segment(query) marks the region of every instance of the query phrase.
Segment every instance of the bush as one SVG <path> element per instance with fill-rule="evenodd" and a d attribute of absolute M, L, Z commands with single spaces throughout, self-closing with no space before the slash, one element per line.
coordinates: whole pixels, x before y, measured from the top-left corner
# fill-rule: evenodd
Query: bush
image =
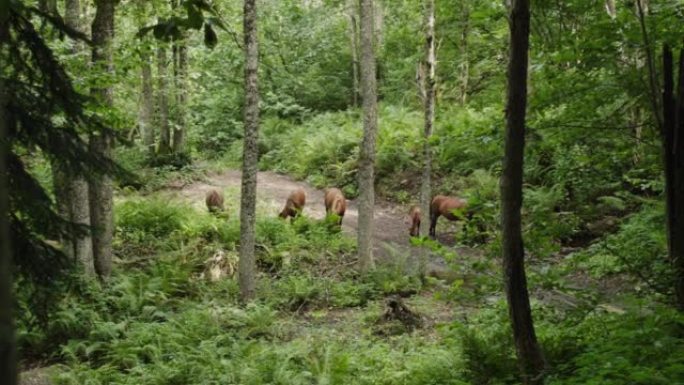
<path fill-rule="evenodd" d="M 644 204 L 640 211 L 632 215 L 621 225 L 615 234 L 610 234 L 587 249 L 573 255 L 573 262 L 579 268 L 586 269 L 596 278 L 623 273 L 627 273 L 640 279 L 640 286 L 644 289 L 656 290 L 662 293 L 669 293 L 673 278 L 671 266 L 666 257 L 667 238 L 665 232 L 665 214 L 662 202 Z"/>
<path fill-rule="evenodd" d="M 598 313 L 592 314 L 577 326 L 575 336 L 579 342 L 579 353 L 564 363 L 558 363 L 558 373 L 551 377 L 550 384 L 671 384 L 684 377 L 684 337 L 681 332 L 684 327 L 684 317 L 672 309 L 657 307 L 653 309 L 634 309 L 622 314 L 614 314 Z"/>

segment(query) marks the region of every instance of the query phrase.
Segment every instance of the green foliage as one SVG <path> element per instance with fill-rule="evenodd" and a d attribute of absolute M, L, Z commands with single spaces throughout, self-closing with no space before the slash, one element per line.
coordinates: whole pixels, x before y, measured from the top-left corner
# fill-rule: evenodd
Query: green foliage
<path fill-rule="evenodd" d="M 666 256 L 667 241 L 664 227 L 665 219 L 663 203 L 645 204 L 640 211 L 632 215 L 621 225 L 616 233 L 606 237 L 600 242 L 573 256 L 573 267 L 587 269 L 594 277 L 603 277 L 622 273 L 626 273 L 637 278 L 637 286 L 641 289 L 665 293 L 669 292 L 673 278 L 671 266 Z"/>
<path fill-rule="evenodd" d="M 119 183 L 120 187 L 129 190 L 140 190 L 144 192 L 154 192 L 166 187 L 189 184 L 202 178 L 206 174 L 205 164 L 191 163 L 188 154 L 184 153 L 150 157 L 149 152 L 142 146 L 136 145 L 134 146 L 122 146 L 115 149 L 116 157 L 120 162 L 121 166 L 136 176 L 122 179 Z"/>
<path fill-rule="evenodd" d="M 625 314 L 596 314 L 588 316 L 582 323 L 575 328 L 575 334 L 571 337 L 576 338 L 578 349 L 577 354 L 564 362 L 559 362 L 557 367 L 558 375 L 553 375 L 550 384 L 668 384 L 684 377 L 684 354 L 681 331 L 684 324 L 684 318 L 674 310 L 657 307 L 653 309 L 636 309 Z"/>
<path fill-rule="evenodd" d="M 148 236 L 157 238 L 170 236 L 173 232 L 181 230 L 182 224 L 186 218 L 186 208 L 160 199 L 154 200 L 128 200 L 122 203 L 117 206 L 117 226 L 123 237 L 127 238 L 131 240 L 140 242 L 140 238 Z"/>
<path fill-rule="evenodd" d="M 512 334 L 503 305 L 483 313 L 478 317 L 465 324 L 454 324 L 450 332 L 454 334 L 451 338 L 457 338 L 462 347 L 465 372 L 468 383 L 476 384 L 513 383 L 516 376 L 516 365 L 515 354 L 512 344 Z"/>

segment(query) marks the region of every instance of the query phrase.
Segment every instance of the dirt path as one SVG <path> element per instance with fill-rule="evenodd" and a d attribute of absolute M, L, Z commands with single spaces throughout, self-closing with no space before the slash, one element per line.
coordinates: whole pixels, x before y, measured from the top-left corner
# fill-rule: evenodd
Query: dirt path
<path fill-rule="evenodd" d="M 409 241 L 407 217 L 408 207 L 394 205 L 379 199 L 376 203 L 374 226 L 374 253 L 380 262 L 406 258 L 408 265 L 415 265 L 419 255 L 419 249 L 410 245 Z M 275 216 L 282 208 L 290 192 L 300 187 L 306 191 L 307 200 L 303 214 L 317 220 L 325 217 L 325 209 L 322 190 L 316 189 L 304 182 L 296 181 L 289 177 L 272 172 L 259 172 L 257 180 L 258 185 L 257 192 L 258 205 L 257 210 Z M 210 175 L 203 181 L 190 184 L 176 191 L 178 196 L 194 205 L 203 207 L 205 195 L 212 188 L 233 191 L 235 196 L 240 194 L 241 171 L 229 170 L 224 172 Z M 351 236 L 356 236 L 358 217 L 356 201 L 349 200 L 343 223 L 343 232 Z M 457 228 L 455 224 L 442 220 L 437 227 L 438 237 L 441 243 L 450 246 L 454 245 L 454 235 Z M 428 273 L 433 272 L 442 276 L 447 270 L 446 264 L 440 256 L 431 256 L 428 265 Z M 239 215 L 239 202 L 226 202 L 231 215 Z M 473 250 L 466 248 L 458 248 L 459 253 L 472 253 Z"/>

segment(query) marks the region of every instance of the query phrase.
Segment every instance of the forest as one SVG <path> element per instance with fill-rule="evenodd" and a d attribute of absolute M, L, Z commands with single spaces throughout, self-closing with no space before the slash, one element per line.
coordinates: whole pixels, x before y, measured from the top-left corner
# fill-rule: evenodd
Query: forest
<path fill-rule="evenodd" d="M 143 384 L 436 385 L 553 384 L 684 384 L 684 0 L 0 0 L 0 385 Z"/>

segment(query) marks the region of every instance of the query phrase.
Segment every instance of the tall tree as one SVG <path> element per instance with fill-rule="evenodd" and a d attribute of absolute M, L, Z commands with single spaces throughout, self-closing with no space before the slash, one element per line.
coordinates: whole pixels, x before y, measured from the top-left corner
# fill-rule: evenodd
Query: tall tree
<path fill-rule="evenodd" d="M 149 47 L 145 46 L 141 50 L 140 54 L 141 58 L 141 101 L 139 113 L 139 125 L 141 129 L 141 133 L 144 146 L 147 148 L 149 154 L 153 155 L 155 151 L 155 133 L 153 121 L 154 111 L 154 95 L 152 75 L 152 68 L 150 63 L 151 57 Z"/>
<path fill-rule="evenodd" d="M 429 216 L 431 195 L 431 177 L 432 159 L 430 139 L 432 135 L 433 127 L 435 116 L 435 66 L 436 62 L 435 43 L 435 7 L 434 0 L 426 0 L 425 5 L 425 27 L 426 31 L 425 49 L 424 80 L 422 81 L 423 89 L 422 95 L 424 106 L 423 154 L 423 169 L 421 183 L 421 222 L 427 224 L 430 220 Z M 427 236 L 429 230 L 429 226 L 423 225 L 421 231 L 421 236 Z"/>
<path fill-rule="evenodd" d="M 91 224 L 90 215 L 89 195 L 88 184 L 84 176 L 73 172 L 73 170 L 65 170 L 64 175 L 64 189 L 62 198 L 66 201 L 68 216 L 67 218 L 72 222 L 89 228 Z M 73 235 L 66 244 L 67 254 L 72 256 L 80 265 L 84 273 L 89 276 L 95 276 L 95 269 L 93 251 L 93 242 L 89 229 Z M 82 31 L 81 8 L 80 0 L 66 0 L 65 23 L 70 27 L 77 31 Z M 83 49 L 83 44 L 77 40 L 72 41 L 72 52 L 76 53 Z"/>
<path fill-rule="evenodd" d="M 157 119 L 160 135 L 159 140 L 158 153 L 163 155 L 171 152 L 171 136 L 169 120 L 168 93 L 167 70 L 168 62 L 165 43 L 161 41 L 157 41 L 157 78 L 158 82 L 157 97 Z"/>
<path fill-rule="evenodd" d="M 94 229 L 93 237 L 93 252 L 97 274 L 104 280 L 110 275 L 112 267 L 112 243 L 114 227 L 113 208 L 113 186 L 111 178 L 105 174 L 92 179 L 89 187 L 90 209 L 91 223 Z M 114 20 L 115 8 L 117 0 L 96 0 L 96 11 L 92 26 L 92 40 L 93 44 L 92 59 L 93 66 L 104 73 L 111 73 L 113 69 L 113 53 L 112 46 L 114 35 Z M 90 147 L 92 152 L 107 157 L 111 156 L 114 138 L 108 134 L 104 132 L 90 136 Z M 113 89 L 111 85 L 94 87 L 91 91 L 92 96 L 105 107 L 113 107 Z"/>
<path fill-rule="evenodd" d="M 258 65 L 258 45 L 256 0 L 244 0 L 244 12 L 243 17 L 245 61 L 244 80 L 245 103 L 244 110 L 244 138 L 240 222 L 241 235 L 240 236 L 239 282 L 242 300 L 246 302 L 254 298 L 255 292 L 255 240 L 257 179 L 259 112 Z"/>
<path fill-rule="evenodd" d="M 358 174 L 359 192 L 358 238 L 359 267 L 362 272 L 368 271 L 374 267 L 374 261 L 372 252 L 373 216 L 375 196 L 374 187 L 374 170 L 376 139 L 378 126 L 377 117 L 377 98 L 376 67 L 374 47 L 374 9 L 373 0 L 360 0 L 361 65 L 361 93 L 363 105 L 363 137 L 360 148 Z"/>
<path fill-rule="evenodd" d="M 463 1 L 461 13 L 462 15 L 462 26 L 459 50 L 461 63 L 460 68 L 461 72 L 460 91 L 460 99 L 461 105 L 465 105 L 467 101 L 470 75 L 469 48 L 468 41 L 470 29 L 470 6 L 468 1 Z"/>
<path fill-rule="evenodd" d="M 184 151 L 185 141 L 186 110 L 187 90 L 187 48 L 186 35 L 185 31 L 181 31 L 178 36 L 173 38 L 172 46 L 173 62 L 173 73 L 175 105 L 173 120 L 174 121 L 173 132 L 172 149 L 175 154 Z M 180 0 L 171 0 L 171 7 L 173 12 L 177 13 L 181 5 Z"/>
<path fill-rule="evenodd" d="M 179 40 L 174 42 L 174 83 L 176 108 L 174 129 L 173 134 L 173 152 L 178 153 L 183 152 L 185 147 L 186 113 L 187 89 L 187 43 L 183 37 Z"/>
<path fill-rule="evenodd" d="M 141 85 L 140 104 L 138 114 L 138 124 L 141 130 L 142 141 L 150 156 L 154 155 L 155 151 L 154 107 L 154 95 L 152 71 L 152 44 L 151 40 L 145 36 L 141 36 L 141 40 L 139 50 L 141 65 Z M 147 16 L 147 9 L 145 1 L 138 1 L 136 4 L 136 24 L 141 28 L 143 27 Z"/>
<path fill-rule="evenodd" d="M 684 237 L 681 236 L 684 232 L 684 140 L 682 136 L 684 132 L 684 50 L 680 52 L 679 71 L 679 81 L 676 97 L 674 91 L 675 87 L 673 63 L 673 56 L 670 47 L 665 45 L 663 52 L 663 72 L 664 76 L 663 89 L 663 122 L 662 137 L 664 160 L 667 222 L 666 226 L 668 241 L 668 253 L 673 264 L 675 275 L 675 292 L 678 309 L 684 312 Z"/>
<path fill-rule="evenodd" d="M 0 77 L 0 382 L 9 385 L 15 385 L 17 381 L 17 367 L 16 346 L 14 334 L 13 313 L 14 303 L 12 293 L 12 262 L 9 231 L 9 186 L 8 175 L 5 161 L 9 152 L 6 130 L 8 117 L 6 113 L 7 107 L 6 103 L 7 97 L 3 79 Z M 5 50 L 7 29 L 7 10 L 0 6 L 0 50 Z"/>
<path fill-rule="evenodd" d="M 82 175 L 97 175 L 104 173 L 126 177 L 131 176 L 99 153 L 93 153 L 79 134 L 83 132 L 103 132 L 110 135 L 114 134 L 103 122 L 100 117 L 85 110 L 85 106 L 89 99 L 77 92 L 63 65 L 58 61 L 43 34 L 35 28 L 34 23 L 37 19 L 72 38 L 85 39 L 85 35 L 65 26 L 60 20 L 17 1 L 0 2 L 0 61 L 5 66 L 0 74 L 0 382 L 4 384 L 16 384 L 16 350 L 12 330 L 12 311 L 14 304 L 11 299 L 12 275 L 18 275 L 26 284 L 21 288 L 28 291 L 30 312 L 41 322 L 47 322 L 48 312 L 53 311 L 60 285 L 56 285 L 61 275 L 66 273 L 73 262 L 46 240 L 68 238 L 70 233 L 81 227 L 68 222 L 54 211 L 53 201 L 43 187 L 32 174 L 25 162 L 38 156 L 59 160 L 61 166 Z M 9 255 L 16 256 L 10 265 Z"/>
<path fill-rule="evenodd" d="M 509 17 L 510 35 L 510 50 L 509 55 L 506 118 L 505 149 L 501 181 L 503 256 L 504 278 L 510 317 L 517 354 L 524 384 L 543 384 L 544 360 L 536 338 L 531 311 L 524 264 L 524 251 L 521 227 L 521 217 L 525 132 L 525 122 L 527 98 L 527 80 L 530 14 L 529 0 L 512 0 Z"/>
<path fill-rule="evenodd" d="M 350 37 L 350 47 L 352 63 L 352 106 L 357 107 L 358 105 L 359 81 L 358 43 L 357 8 L 355 4 L 355 0 L 350 0 L 348 3 L 349 15 L 350 25 L 349 23 Z"/>

